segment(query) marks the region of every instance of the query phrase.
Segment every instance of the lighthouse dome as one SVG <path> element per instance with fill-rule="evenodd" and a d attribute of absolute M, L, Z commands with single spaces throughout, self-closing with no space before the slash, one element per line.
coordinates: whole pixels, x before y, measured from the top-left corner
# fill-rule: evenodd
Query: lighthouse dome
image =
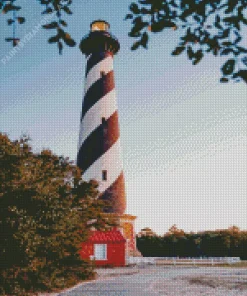
<path fill-rule="evenodd" d="M 107 51 L 113 53 L 111 54 L 116 54 L 119 50 L 120 49 L 120 45 L 118 39 L 112 34 L 109 31 L 110 26 L 109 23 L 103 20 L 95 20 L 97 21 L 93 21 L 90 25 L 91 30 L 90 33 L 83 37 L 80 43 L 80 49 L 83 54 L 88 55 L 95 52 L 105 52 Z"/>

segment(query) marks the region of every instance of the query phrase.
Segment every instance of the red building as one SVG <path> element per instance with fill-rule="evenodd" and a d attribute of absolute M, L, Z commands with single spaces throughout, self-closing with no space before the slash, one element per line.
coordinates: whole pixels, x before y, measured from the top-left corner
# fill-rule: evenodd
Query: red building
<path fill-rule="evenodd" d="M 93 231 L 91 235 L 87 241 L 82 243 L 81 248 L 80 254 L 83 259 L 88 259 L 95 260 L 95 264 L 98 266 L 125 266 L 125 243 L 126 241 L 120 231 L 115 228 L 108 231 Z"/>

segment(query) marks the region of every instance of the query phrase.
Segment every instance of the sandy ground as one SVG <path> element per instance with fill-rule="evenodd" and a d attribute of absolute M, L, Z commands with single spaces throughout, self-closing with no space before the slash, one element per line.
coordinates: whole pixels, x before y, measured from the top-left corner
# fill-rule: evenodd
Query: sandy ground
<path fill-rule="evenodd" d="M 82 283 L 72 289 L 56 294 L 40 294 L 43 296 L 64 295 L 81 296 L 94 295 L 105 296 L 104 291 L 106 287 L 111 291 L 110 295 L 139 296 L 147 295 L 192 296 L 247 296 L 247 268 L 210 267 L 166 266 L 137 266 L 135 267 L 97 269 L 98 275 L 98 280 L 86 283 Z M 119 290 L 126 289 L 126 292 L 121 294 Z M 91 289 L 95 290 L 92 293 Z"/>
<path fill-rule="evenodd" d="M 189 268 L 185 266 L 175 267 L 166 267 L 162 266 L 167 272 L 167 276 L 163 278 L 158 278 L 152 282 L 148 289 L 151 292 L 153 292 L 157 295 L 182 296 L 247 296 L 247 268 L 209 267 L 193 267 Z M 101 269 L 97 270 L 100 278 L 102 279 L 112 277 L 119 277 L 132 274 L 138 276 L 137 273 L 141 277 L 145 270 L 155 270 L 155 267 L 148 266 L 140 268 L 136 267 L 128 268 L 122 268 L 113 270 L 109 269 Z M 162 267 L 156 267 L 159 269 Z"/>
<path fill-rule="evenodd" d="M 159 280 L 153 283 L 151 288 L 159 295 L 165 295 L 188 296 L 206 295 L 215 296 L 247 296 L 247 269 L 243 269 L 219 268 L 221 269 L 214 268 L 210 271 L 208 267 L 204 273 L 201 269 L 189 275 L 182 275 L 171 277 L 173 278 Z"/>

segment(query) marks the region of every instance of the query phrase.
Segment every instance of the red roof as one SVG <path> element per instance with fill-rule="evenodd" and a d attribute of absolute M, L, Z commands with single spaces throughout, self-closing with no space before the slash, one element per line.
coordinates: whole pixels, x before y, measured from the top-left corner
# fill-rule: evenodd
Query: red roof
<path fill-rule="evenodd" d="M 125 239 L 119 230 L 113 229 L 112 230 L 106 231 L 93 231 L 91 235 L 88 240 L 88 241 L 93 243 L 97 243 L 118 242 L 123 242 L 127 241 Z"/>

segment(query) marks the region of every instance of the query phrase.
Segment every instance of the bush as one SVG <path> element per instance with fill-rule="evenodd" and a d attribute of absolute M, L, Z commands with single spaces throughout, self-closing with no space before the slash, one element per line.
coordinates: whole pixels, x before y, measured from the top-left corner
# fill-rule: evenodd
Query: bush
<path fill-rule="evenodd" d="M 66 158 L 56 156 L 50 151 L 44 150 L 40 153 L 33 153 L 28 138 L 24 137 L 16 141 L 11 141 L 7 136 L 0 133 L 0 238 L 0 295 L 26 295 L 40 291 L 50 291 L 71 286 L 80 281 L 94 276 L 93 269 L 89 262 L 81 259 L 79 253 L 81 242 L 87 239 L 91 227 L 104 228 L 106 222 L 101 214 L 104 204 L 97 199 L 98 195 L 97 184 L 93 182 L 84 182 L 81 178 L 81 171 Z"/>

